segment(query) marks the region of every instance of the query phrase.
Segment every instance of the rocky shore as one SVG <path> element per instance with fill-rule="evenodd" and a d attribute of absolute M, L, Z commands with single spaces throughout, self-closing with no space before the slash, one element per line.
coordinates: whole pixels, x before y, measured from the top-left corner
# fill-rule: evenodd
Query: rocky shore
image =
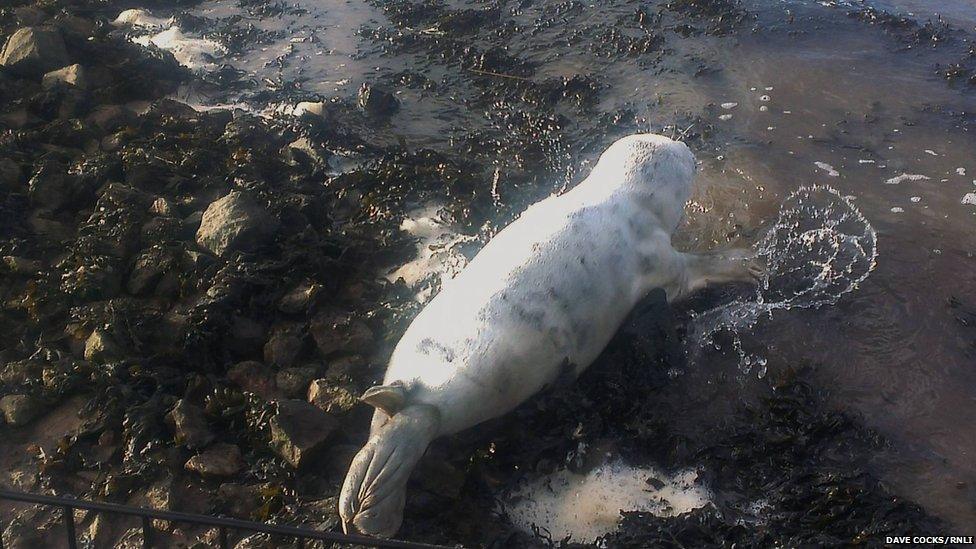
<path fill-rule="evenodd" d="M 628 133 L 630 112 L 591 118 L 601 85 L 585 75 L 530 80 L 536 69 L 499 49 L 483 51 L 465 44 L 465 36 L 498 20 L 499 8 L 451 10 L 436 2 L 388 2 L 384 8 L 395 26 L 363 31 L 385 47 L 469 66 L 478 106 L 507 101 L 505 140 L 476 134 L 454 148 L 429 149 L 377 144 L 370 134 L 398 109 L 395 86 L 424 86 L 424 77 L 407 70 L 399 81 L 365 82 L 356 100 L 305 101 L 292 116 L 261 117 L 241 110 L 199 111 L 167 97 L 184 84 L 200 80 L 165 51 L 133 44 L 111 21 L 129 2 L 72 0 L 16 1 L 0 10 L 0 272 L 0 487 L 331 529 L 337 528 L 336 495 L 350 459 L 365 438 L 371 412 L 357 396 L 381 377 L 391 347 L 419 307 L 414 288 L 376 276 L 411 259 L 415 241 L 399 227 L 408 206 L 437 198 L 452 221 L 474 236 L 468 255 L 531 199 L 558 190 L 538 139 L 546 132 L 565 128 L 576 150 L 591 150 L 615 132 Z M 605 541 L 609 547 L 863 543 L 885 533 L 922 532 L 938 523 L 916 506 L 891 495 L 867 469 L 865 457 L 885 443 L 851 417 L 825 409 L 799 368 L 784 368 L 757 403 L 733 407 L 723 425 L 710 425 L 693 435 L 670 423 L 676 379 L 666 373 L 682 360 L 670 319 L 684 315 L 653 299 L 629 324 L 581 383 L 556 389 L 486 428 L 435 444 L 416 473 L 401 537 L 421 541 L 491 547 L 543 546 L 559 542 L 517 531 L 500 514 L 495 495 L 527 471 L 593 467 L 602 443 L 612 439 L 626 457 L 667 467 L 703 466 L 719 498 L 714 504 L 674 519 L 628 513 L 620 531 Z M 624 33 L 598 35 L 606 57 L 653 60 L 667 49 L 661 17 L 677 18 L 696 32 L 723 34 L 748 24 L 748 14 L 729 0 L 673 0 L 656 12 L 636 7 Z M 0 503 L 4 547 L 35 547 L 50 544 L 60 532 L 58 512 Z M 98 547 L 140 547 L 138 525 L 91 514 L 78 515 L 79 533 Z M 210 546 L 216 532 L 159 523 L 167 546 Z M 282 546 L 259 535 L 233 540 L 241 547 Z M 703 122 L 684 138 L 702 143 L 710 136 Z M 761 499 L 768 512 L 760 517 L 743 506 Z M 362 162 L 339 173 L 335 162 L 354 157 Z"/>

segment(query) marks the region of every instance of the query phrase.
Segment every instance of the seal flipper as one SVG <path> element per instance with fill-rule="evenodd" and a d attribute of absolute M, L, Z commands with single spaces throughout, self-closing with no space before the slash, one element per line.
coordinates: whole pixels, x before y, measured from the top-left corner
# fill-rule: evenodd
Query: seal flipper
<path fill-rule="evenodd" d="M 352 461 L 341 490 L 338 505 L 344 532 L 352 531 L 382 537 L 392 536 L 400 526 L 405 500 L 407 482 L 414 468 L 439 430 L 440 414 L 432 405 L 409 405 L 393 416 L 371 436 L 369 440 Z"/>
<path fill-rule="evenodd" d="M 391 417 L 395 415 L 403 408 L 406 401 L 406 393 L 402 385 L 396 384 L 380 385 L 374 386 L 367 390 L 360 398 L 360 400 L 367 403 L 384 412 L 387 416 Z"/>

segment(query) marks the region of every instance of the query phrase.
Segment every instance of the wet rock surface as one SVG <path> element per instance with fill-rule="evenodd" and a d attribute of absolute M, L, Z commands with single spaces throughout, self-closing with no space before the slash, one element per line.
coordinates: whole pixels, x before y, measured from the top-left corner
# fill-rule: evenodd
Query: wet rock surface
<path fill-rule="evenodd" d="M 451 9 L 444 2 L 377 2 L 389 21 L 364 26 L 359 33 L 381 55 L 413 55 L 421 65 L 457 69 L 465 76 L 464 107 L 488 118 L 493 126 L 454 134 L 449 140 L 410 147 L 381 135 L 404 111 L 397 90 L 433 90 L 442 84 L 416 70 L 364 84 L 358 95 L 337 101 L 306 101 L 299 116 L 260 117 L 241 110 L 198 111 L 166 97 L 181 84 L 215 85 L 179 66 L 168 51 L 134 45 L 108 23 L 129 3 L 73 1 L 32 4 L 18 0 L 16 9 L 0 11 L 0 34 L 4 41 L 0 115 L 0 339 L 0 405 L 11 450 L 0 449 L 1 485 L 172 509 L 338 528 L 334 500 L 351 457 L 365 440 L 372 410 L 357 401 L 363 389 L 379 382 L 393 346 L 419 308 L 414 288 L 377 276 L 412 259 L 417 242 L 400 228 L 407 210 L 431 200 L 471 239 L 468 256 L 529 203 L 565 187 L 567 167 L 546 148 L 554 135 L 577 155 L 593 154 L 615 137 L 646 128 L 634 112 L 597 110 L 606 84 L 587 74 L 548 75 L 516 48 L 492 47 L 517 38 L 513 2 L 489 2 L 476 9 Z M 722 424 L 682 425 L 697 380 L 668 374 L 682 365 L 673 327 L 688 319 L 658 303 L 636 313 L 581 382 L 555 389 L 479 430 L 437 442 L 414 476 L 402 538 L 479 547 L 526 547 L 559 543 L 517 531 L 497 511 L 495 494 L 532 473 L 594 466 L 607 440 L 629 460 L 670 469 L 701 465 L 719 498 L 710 506 L 676 518 L 626 514 L 621 530 L 604 541 L 607 547 L 847 544 L 868 543 L 880 535 L 933 531 L 938 522 L 879 483 L 867 460 L 887 443 L 854 417 L 828 410 L 803 368 L 779 365 L 780 380 L 761 385 L 759 398 L 724 403 Z M 735 1 L 677 1 L 635 4 L 620 21 L 576 21 L 580 2 L 539 2 L 529 32 L 543 34 L 560 27 L 559 42 L 634 67 L 655 67 L 682 35 L 734 35 L 750 23 L 749 14 Z M 58 515 L 0 506 L 0 524 L 7 526 L 5 541 L 43 545 L 59 533 Z M 685 141 L 707 147 L 713 130 L 692 114 L 680 114 Z M 165 542 L 190 544 L 212 534 L 159 522 Z M 105 547 L 131 537 L 84 518 Z M 279 14 L 277 3 L 246 2 L 256 13 Z M 355 158 L 355 166 L 338 172 L 329 165 L 333 158 Z M 248 39 L 229 28 L 211 31 L 229 41 Z M 763 498 L 769 511 L 758 516 L 747 508 Z M 303 95 L 283 85 L 282 98 Z M 431 293 L 441 281 L 427 277 Z"/>

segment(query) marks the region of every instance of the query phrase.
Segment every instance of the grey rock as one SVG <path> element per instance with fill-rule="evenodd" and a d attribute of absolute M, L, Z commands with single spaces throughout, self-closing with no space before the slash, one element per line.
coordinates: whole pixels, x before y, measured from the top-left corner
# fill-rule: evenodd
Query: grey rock
<path fill-rule="evenodd" d="M 14 256 L 4 256 L 1 261 L 8 271 L 12 273 L 25 275 L 36 274 L 44 269 L 44 265 L 43 261 Z"/>
<path fill-rule="evenodd" d="M 277 453 L 296 469 L 300 468 L 313 460 L 325 448 L 328 441 L 339 425 L 337 420 L 314 406 L 302 400 L 284 400 L 277 403 L 277 414 L 270 419 L 271 439 L 271 446 Z"/>
<path fill-rule="evenodd" d="M 72 197 L 71 180 L 64 165 L 53 161 L 41 163 L 28 182 L 28 189 L 31 202 L 35 207 L 51 210 L 58 210 L 70 203 Z"/>
<path fill-rule="evenodd" d="M 358 95 L 358 103 L 360 108 L 368 114 L 375 116 L 385 116 L 394 113 L 399 107 L 399 101 L 389 92 L 373 85 L 364 83 L 360 89 Z"/>
<path fill-rule="evenodd" d="M 42 86 L 46 89 L 50 89 L 60 85 L 70 86 L 80 89 L 88 89 L 88 81 L 86 72 L 83 66 L 79 64 L 74 64 L 46 73 L 42 79 Z"/>
<path fill-rule="evenodd" d="M 234 191 L 212 203 L 203 214 L 199 229 L 196 234 L 196 239 L 199 245 L 217 255 L 222 256 L 234 251 L 253 249 L 268 240 L 277 229 L 277 222 L 262 206 L 242 192 Z"/>
<path fill-rule="evenodd" d="M 317 368 L 313 366 L 299 366 L 280 370 L 276 375 L 276 383 L 278 388 L 285 397 L 292 398 L 301 398 L 305 396 L 309 387 L 317 372 Z"/>
<path fill-rule="evenodd" d="M 295 314 L 304 313 L 314 301 L 322 288 L 321 284 L 305 280 L 282 297 L 279 301 L 278 307 L 280 311 L 289 314 Z"/>
<path fill-rule="evenodd" d="M 267 400 L 272 400 L 278 396 L 278 392 L 272 371 L 261 363 L 256 361 L 246 361 L 234 365 L 227 371 L 227 378 L 238 386 L 244 391 L 256 394 Z"/>
<path fill-rule="evenodd" d="M 349 314 L 333 311 L 327 311 L 315 317 L 311 323 L 310 330 L 320 352 L 326 357 L 339 351 L 352 352 L 361 352 L 371 344 L 374 338 L 373 333 L 365 323 Z"/>
<path fill-rule="evenodd" d="M 9 158 L 0 158 L 0 185 L 4 189 L 11 191 L 19 191 L 23 189 L 24 185 L 24 175 L 18 163 Z"/>
<path fill-rule="evenodd" d="M 108 333 L 100 329 L 96 329 L 91 334 L 87 340 L 85 346 L 84 356 L 86 360 L 95 363 L 105 363 L 120 359 L 122 354 L 120 348 Z"/>
<path fill-rule="evenodd" d="M 62 37 L 59 31 L 40 27 L 25 27 L 14 32 L 7 40 L 0 55 L 0 65 L 14 72 L 25 76 L 38 77 L 45 73 L 65 66 L 71 62 Z"/>
<path fill-rule="evenodd" d="M 176 442 L 192 449 L 202 448 L 214 440 L 214 435 L 208 424 L 204 411 L 199 407 L 181 398 L 166 416 L 166 421 L 174 431 Z"/>
<path fill-rule="evenodd" d="M 37 402 L 28 395 L 7 395 L 0 399 L 0 410 L 7 424 L 14 426 L 20 426 L 28 424 L 31 421 L 40 413 L 41 409 Z"/>
<path fill-rule="evenodd" d="M 352 384 L 338 384 L 332 380 L 326 379 L 318 379 L 311 382 L 308 388 L 307 398 L 310 403 L 329 414 L 340 415 L 350 411 L 359 403 L 359 392 Z"/>
<path fill-rule="evenodd" d="M 201 453 L 190 458 L 185 464 L 185 469 L 208 477 L 227 477 L 235 475 L 244 469 L 246 465 L 244 461 L 240 449 L 234 444 L 218 443 L 211 446 Z"/>
<path fill-rule="evenodd" d="M 293 365 L 303 347 L 303 327 L 299 325 L 281 325 L 274 328 L 264 348 L 264 363 L 280 368 L 287 368 Z"/>

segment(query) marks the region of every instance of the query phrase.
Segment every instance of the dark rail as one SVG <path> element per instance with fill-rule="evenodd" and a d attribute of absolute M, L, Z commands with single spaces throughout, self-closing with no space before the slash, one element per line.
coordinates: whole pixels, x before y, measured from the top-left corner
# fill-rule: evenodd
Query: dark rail
<path fill-rule="evenodd" d="M 215 527 L 219 529 L 219 545 L 221 549 L 228 549 L 228 530 L 256 532 L 291 537 L 297 539 L 299 547 L 304 547 L 304 540 L 318 540 L 351 544 L 369 547 L 413 549 L 449 549 L 444 546 L 329 532 L 220 517 L 160 510 L 148 508 L 62 497 L 34 494 L 5 490 L 0 490 L 0 500 L 4 500 L 58 507 L 62 509 L 64 523 L 69 548 L 74 549 L 77 545 L 73 509 L 80 509 L 121 515 L 141 517 L 144 548 L 152 547 L 153 539 L 151 521 L 153 519 Z M 4 528 L 0 524 L 0 549 L 3 549 L 2 533 Z"/>

